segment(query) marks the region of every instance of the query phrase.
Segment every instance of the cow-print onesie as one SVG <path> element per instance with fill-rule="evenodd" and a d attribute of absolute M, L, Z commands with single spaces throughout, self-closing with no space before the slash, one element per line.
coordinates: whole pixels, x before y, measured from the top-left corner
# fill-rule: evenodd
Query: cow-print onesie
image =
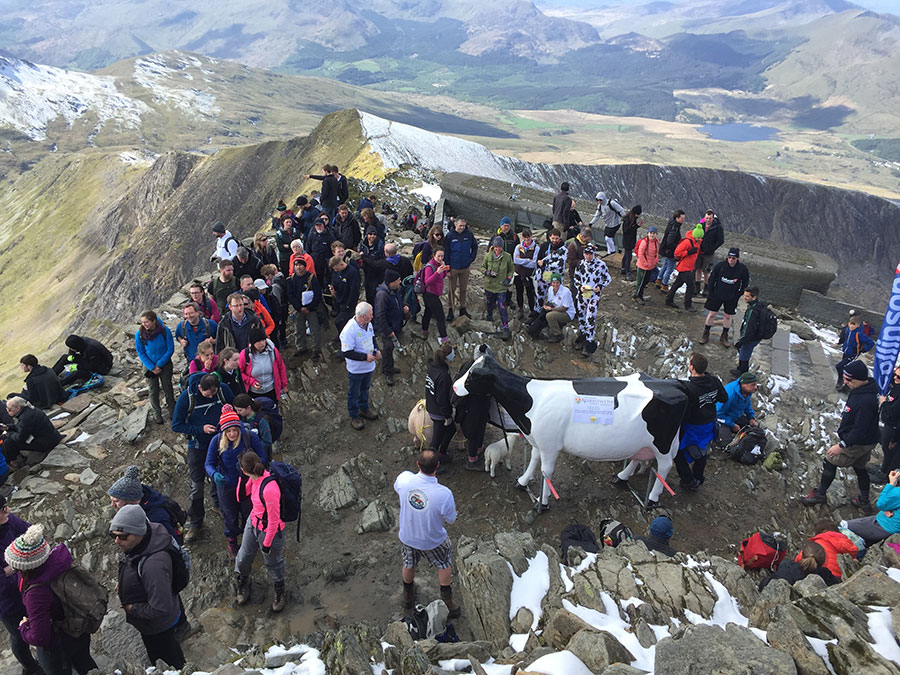
<path fill-rule="evenodd" d="M 547 292 L 551 284 L 549 277 L 553 272 L 558 273 L 563 277 L 567 258 L 567 249 L 564 243 L 560 241 L 560 245 L 553 250 L 548 244 L 548 248 L 543 258 L 543 266 L 538 266 L 535 274 L 533 278 L 536 290 L 535 311 L 540 312 L 546 300 Z"/>
<path fill-rule="evenodd" d="M 574 282 L 577 293 L 576 304 L 579 315 L 579 327 L 582 337 L 588 342 L 594 342 L 596 313 L 602 289 L 612 282 L 606 263 L 596 259 L 590 262 L 583 260 L 576 266 L 574 274 Z M 588 286 L 592 292 L 587 293 L 583 290 L 583 286 Z"/>

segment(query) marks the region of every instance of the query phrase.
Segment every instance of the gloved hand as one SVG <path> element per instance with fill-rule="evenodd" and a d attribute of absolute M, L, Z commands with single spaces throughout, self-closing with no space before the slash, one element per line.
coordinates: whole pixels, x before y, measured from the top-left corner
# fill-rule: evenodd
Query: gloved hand
<path fill-rule="evenodd" d="M 222 473 L 217 471 L 213 474 L 213 479 L 216 484 L 224 485 L 227 483 L 227 479 Z"/>
<path fill-rule="evenodd" d="M 271 550 L 271 546 L 262 545 L 261 549 L 264 555 L 265 554 L 269 554 Z"/>

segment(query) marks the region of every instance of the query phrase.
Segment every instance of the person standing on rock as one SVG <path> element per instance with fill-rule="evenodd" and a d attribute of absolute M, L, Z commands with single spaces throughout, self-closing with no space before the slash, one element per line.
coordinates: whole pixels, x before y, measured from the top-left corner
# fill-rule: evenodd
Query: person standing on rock
<path fill-rule="evenodd" d="M 183 309 L 183 320 L 176 327 L 175 337 L 183 348 L 186 361 L 190 362 L 196 357 L 199 344 L 203 342 L 208 342 L 214 345 L 216 333 L 218 328 L 218 323 L 202 316 L 199 306 L 192 301 L 186 304 Z"/>
<path fill-rule="evenodd" d="M 190 301 L 197 304 L 200 312 L 200 315 L 217 323 L 221 317 L 219 308 L 215 300 L 207 294 L 203 285 L 200 281 L 194 280 L 189 287 L 189 293 Z"/>
<path fill-rule="evenodd" d="M 438 569 L 441 598 L 448 607 L 450 619 L 460 616 L 461 610 L 452 597 L 451 543 L 444 524 L 454 524 L 457 514 L 454 497 L 450 489 L 439 484 L 435 474 L 439 465 L 438 455 L 432 450 L 424 450 L 417 459 L 418 473 L 404 471 L 395 479 L 394 488 L 400 502 L 399 537 L 401 544 L 404 608 L 411 609 L 417 604 L 414 581 L 418 560 L 424 558 Z"/>
<path fill-rule="evenodd" d="M 366 426 L 362 418 L 370 420 L 378 419 L 377 413 L 372 410 L 369 403 L 369 392 L 372 376 L 382 352 L 377 349 L 372 321 L 374 312 L 372 306 L 365 302 L 360 302 L 356 307 L 354 318 L 347 322 L 340 334 L 341 353 L 345 360 L 348 376 L 347 406 L 351 425 L 355 430 L 362 430 Z"/>
<path fill-rule="evenodd" d="M 329 220 L 333 220 L 339 203 L 339 191 L 337 178 L 333 175 L 331 165 L 327 164 L 322 166 L 323 174 L 317 175 L 307 174 L 304 178 L 322 181 L 322 188 L 319 197 L 319 203 L 324 211 L 328 216 Z"/>
<path fill-rule="evenodd" d="M 181 565 L 181 552 L 164 526 L 150 522 L 140 505 L 126 505 L 117 511 L 109 526 L 109 532 L 121 552 L 118 567 L 117 593 L 128 622 L 140 633 L 151 665 L 160 660 L 172 667 L 180 669 L 185 665 L 185 659 L 176 634 L 176 628 L 182 617 L 182 604 L 176 588 L 176 554 Z"/>
<path fill-rule="evenodd" d="M 843 371 L 843 382 L 850 389 L 837 432 L 839 442 L 826 449 L 823 464 L 823 472 L 818 486 L 807 495 L 800 498 L 800 502 L 807 506 L 826 503 L 826 491 L 835 479 L 838 467 L 852 467 L 856 474 L 859 488 L 859 495 L 850 500 L 851 505 L 861 508 L 867 515 L 873 511 L 870 502 L 870 479 L 866 466 L 875 445 L 879 440 L 877 385 L 869 376 L 868 367 L 857 359 L 847 364 Z"/>
<path fill-rule="evenodd" d="M 280 352 L 271 340 L 267 338 L 265 331 L 259 328 L 252 328 L 249 334 L 249 343 L 246 349 L 242 350 L 239 357 L 239 366 L 243 380 L 246 384 L 250 395 L 255 398 L 266 397 L 277 403 L 288 390 L 287 370 Z"/>
<path fill-rule="evenodd" d="M 693 230 L 688 232 L 676 248 L 674 254 L 676 261 L 676 270 L 678 274 L 675 280 L 671 285 L 665 299 L 665 303 L 667 307 L 677 308 L 674 301 L 677 291 L 685 285 L 684 309 L 690 312 L 698 311 L 692 306 L 692 298 L 695 293 L 694 272 L 696 261 L 702 242 L 703 231 L 702 226 L 698 225 Z"/>
<path fill-rule="evenodd" d="M 22 396 L 41 409 L 47 409 L 68 399 L 68 395 L 61 384 L 55 372 L 45 366 L 39 364 L 37 357 L 31 354 L 27 354 L 20 359 L 20 365 L 26 376 Z"/>
<path fill-rule="evenodd" d="M 438 453 L 438 457 L 441 464 L 446 465 L 452 461 L 447 452 L 456 430 L 451 399 L 452 394 L 451 387 L 452 383 L 449 366 L 455 355 L 452 346 L 448 343 L 443 343 L 434 353 L 432 357 L 428 362 L 425 383 L 425 409 L 432 422 L 433 430 L 430 448 Z"/>
<path fill-rule="evenodd" d="M 716 251 L 724 242 L 724 230 L 718 217 L 711 209 L 706 211 L 705 215 L 701 222 L 704 228 L 703 240 L 700 247 L 700 253 L 697 258 L 695 269 L 695 283 L 699 295 L 706 296 L 708 291 L 708 286 L 703 286 L 704 276 L 708 284 L 711 278 L 708 271 Z"/>
<path fill-rule="evenodd" d="M 312 361 L 318 361 L 321 357 L 321 342 L 320 305 L 322 301 L 322 293 L 321 286 L 318 280 L 307 268 L 306 259 L 299 258 L 294 261 L 294 272 L 287 280 L 289 301 L 294 310 L 296 351 L 294 357 L 300 357 L 310 352 L 307 346 L 307 328 L 312 339 Z"/>
<path fill-rule="evenodd" d="M 429 335 L 430 320 L 434 318 L 437 325 L 441 342 L 448 341 L 446 326 L 446 318 L 444 314 L 440 298 L 444 290 L 444 281 L 450 271 L 449 265 L 445 264 L 445 250 L 437 245 L 433 250 L 432 257 L 423 267 L 420 271 L 424 286 L 424 291 L 422 295 L 424 307 L 421 328 L 421 337 L 427 340 Z"/>
<path fill-rule="evenodd" d="M 217 221 L 212 225 L 212 230 L 216 238 L 216 245 L 215 250 L 210 258 L 210 262 L 217 261 L 231 260 L 236 256 L 238 248 L 241 247 L 239 243 L 221 221 Z"/>
<path fill-rule="evenodd" d="M 142 313 L 140 318 L 141 326 L 135 334 L 135 345 L 138 356 L 145 369 L 144 375 L 147 380 L 150 392 L 150 404 L 153 411 L 154 420 L 158 425 L 163 423 L 160 401 L 160 389 L 165 395 L 167 408 L 170 418 L 175 406 L 175 399 L 172 381 L 173 369 L 172 357 L 174 353 L 174 341 L 171 331 L 158 318 L 154 311 L 149 310 Z"/>
<path fill-rule="evenodd" d="M 639 217 L 642 213 L 642 206 L 638 204 L 628 211 L 622 219 L 622 236 L 623 248 L 620 274 L 626 277 L 626 281 L 632 281 L 631 261 L 636 246 L 638 229 L 643 221 L 639 221 Z"/>
<path fill-rule="evenodd" d="M 454 321 L 454 306 L 458 307 L 460 316 L 470 316 L 466 309 L 467 299 L 467 291 L 470 275 L 470 268 L 477 256 L 478 250 L 478 243 L 474 235 L 467 226 L 467 220 L 458 217 L 454 222 L 454 229 L 447 234 L 444 246 L 450 270 L 449 280 L 450 286 L 448 301 L 447 322 Z"/>
<path fill-rule="evenodd" d="M 228 309 L 228 297 L 232 294 L 238 292 L 240 288 L 239 280 L 234 276 L 234 263 L 230 260 L 223 260 L 218 263 L 219 274 L 211 280 L 207 286 L 207 290 L 209 294 L 213 299 L 220 313 L 219 321 Z"/>
<path fill-rule="evenodd" d="M 640 239 L 636 245 L 636 260 L 637 276 L 634 294 L 631 298 L 643 305 L 647 301 L 643 294 L 657 267 L 659 256 L 659 242 L 657 236 L 658 232 L 656 226 L 650 226 L 648 230 L 647 236 Z"/>
<path fill-rule="evenodd" d="M 841 377 L 846 365 L 859 358 L 862 354 L 871 350 L 874 346 L 874 341 L 862 331 L 861 322 L 859 316 L 852 316 L 849 320 L 847 326 L 847 331 L 842 345 L 842 358 L 835 366 L 838 378 L 836 385 L 836 390 L 841 391 L 845 391 L 845 384 L 842 384 Z"/>
<path fill-rule="evenodd" d="M 568 251 L 564 244 L 560 230 L 552 229 L 548 234 L 548 239 L 538 250 L 536 266 L 537 267 L 536 302 L 534 309 L 535 315 L 540 312 L 546 301 L 547 294 L 551 284 L 551 280 L 553 273 L 564 274 L 565 267 Z"/>
<path fill-rule="evenodd" d="M 263 324 L 259 317 L 247 307 L 251 301 L 243 294 L 237 292 L 229 295 L 227 299 L 229 311 L 223 315 L 216 334 L 216 353 L 220 352 L 227 347 L 231 347 L 239 352 L 249 346 L 249 333 L 253 327 L 264 328 Z"/>
<path fill-rule="evenodd" d="M 893 372 L 891 386 L 886 396 L 879 396 L 881 407 L 880 411 L 881 431 L 880 441 L 883 457 L 881 465 L 871 464 L 867 466 L 873 484 L 879 485 L 887 483 L 890 472 L 900 468 L 900 448 L 898 444 L 900 440 L 900 367 L 896 367 Z"/>
<path fill-rule="evenodd" d="M 730 374 L 736 378 L 749 370 L 749 362 L 753 351 L 762 339 L 762 308 L 766 306 L 759 301 L 759 287 L 753 286 L 746 289 L 743 296 L 747 306 L 743 317 L 739 339 L 734 343 L 734 347 L 738 349 L 738 364 L 736 368 L 731 370 Z"/>
<path fill-rule="evenodd" d="M 239 483 L 238 501 L 250 500 L 251 510 L 245 524 L 240 548 L 235 561 L 236 587 L 236 600 L 238 605 L 244 606 L 251 599 L 251 571 L 257 552 L 262 550 L 264 563 L 274 589 L 274 596 L 271 607 L 274 613 L 282 612 L 285 605 L 285 562 L 283 556 L 284 541 L 283 532 L 285 525 L 281 518 L 281 491 L 278 483 L 265 468 L 259 456 L 254 451 L 246 451 L 240 458 L 240 470 L 246 480 Z"/>
<path fill-rule="evenodd" d="M 187 438 L 187 459 L 190 481 L 190 500 L 187 529 L 184 540 L 189 543 L 199 539 L 205 516 L 204 491 L 207 477 L 205 467 L 207 452 L 216 433 L 223 406 L 233 401 L 233 391 L 214 374 L 193 375 L 189 380 L 187 389 L 181 393 L 175 407 L 172 422 L 172 430 L 177 433 L 185 434 Z M 218 503 L 218 496 L 213 483 L 212 488 L 214 503 Z"/>
<path fill-rule="evenodd" d="M 593 245 L 588 244 L 583 251 L 584 258 L 576 267 L 573 277 L 573 283 L 577 292 L 577 301 L 579 329 L 579 337 L 575 345 L 583 344 L 582 354 L 586 357 L 591 356 L 597 349 L 595 338 L 597 309 L 603 288 L 611 283 L 611 277 L 605 262 L 596 259 L 596 251 Z"/>
<path fill-rule="evenodd" d="M 529 315 L 534 311 L 535 303 L 535 288 L 534 283 L 538 248 L 534 240 L 530 229 L 524 228 L 521 234 L 521 243 L 515 247 L 513 258 L 516 274 L 514 279 L 518 309 L 518 317 L 521 322 L 525 319 L 525 311 L 526 305 L 524 301 L 527 296 Z"/>
<path fill-rule="evenodd" d="M 387 269 L 384 274 L 384 281 L 376 288 L 373 316 L 374 329 L 380 338 L 383 349 L 382 371 L 385 377 L 385 383 L 392 387 L 394 383 L 394 375 L 399 374 L 400 370 L 394 366 L 394 355 L 395 344 L 399 346 L 399 339 L 402 329 L 404 316 L 409 314 L 409 307 L 403 304 L 399 295 L 401 283 L 400 275 L 392 269 Z"/>
<path fill-rule="evenodd" d="M 724 313 L 723 325 L 720 341 L 723 346 L 730 347 L 728 336 L 736 310 L 737 304 L 749 282 L 749 272 L 746 266 L 739 261 L 740 249 L 733 246 L 729 251 L 726 260 L 718 263 L 714 266 L 708 277 L 708 296 L 704 306 L 708 311 L 703 334 L 698 342 L 705 345 L 709 340 L 710 331 L 720 307 Z"/>
<path fill-rule="evenodd" d="M 584 251 L 586 246 L 592 245 L 593 239 L 593 234 L 591 228 L 583 227 L 576 236 L 566 242 L 566 247 L 567 251 L 566 260 L 566 268 L 569 278 L 569 287 L 574 298 L 577 294 L 578 290 L 574 280 L 575 270 L 579 263 L 584 260 Z"/>
<path fill-rule="evenodd" d="M 675 250 L 682 239 L 680 229 L 686 218 L 684 210 L 678 209 L 674 213 L 667 225 L 661 241 L 659 254 L 664 259 L 657 282 L 657 287 L 664 292 L 668 292 L 671 275 L 675 272 L 676 265 Z"/>
<path fill-rule="evenodd" d="M 495 304 L 498 309 L 502 325 L 502 339 L 506 341 L 510 339 L 508 307 L 509 290 L 512 285 L 514 267 L 511 255 L 504 250 L 505 243 L 501 235 L 495 235 L 491 244 L 491 249 L 485 253 L 482 265 L 482 271 L 484 279 L 485 311 L 484 319 L 492 323 Z"/>
<path fill-rule="evenodd" d="M 0 617 L 10 637 L 10 648 L 17 661 L 21 664 L 23 675 L 38 675 L 43 672 L 32 654 L 29 646 L 23 638 L 19 630 L 20 622 L 26 614 L 14 569 L 5 564 L 0 577 Z M 0 549 L 5 551 L 14 540 L 27 531 L 29 524 L 11 512 L 6 497 L 0 495 Z"/>
<path fill-rule="evenodd" d="M 228 387 L 235 396 L 242 393 L 248 393 L 239 368 L 239 354 L 233 347 L 227 347 L 218 353 L 218 363 L 212 372 L 219 380 L 223 384 L 227 385 Z"/>
<path fill-rule="evenodd" d="M 127 505 L 139 505 L 150 522 L 161 524 L 175 540 L 181 543 L 183 539 L 184 512 L 178 503 L 149 486 L 141 483 L 140 478 L 140 467 L 131 464 L 125 471 L 124 475 L 113 483 L 108 492 L 112 507 L 117 511 Z"/>
<path fill-rule="evenodd" d="M 566 181 L 561 183 L 559 192 L 554 195 L 552 206 L 552 226 L 561 233 L 568 227 L 573 201 L 569 194 L 570 184 Z"/>
<path fill-rule="evenodd" d="M 12 425 L 0 425 L 5 432 L 2 448 L 5 459 L 0 466 L 0 485 L 8 478 L 7 462 L 14 463 L 22 453 L 34 453 L 34 455 L 25 457 L 29 464 L 34 464 L 41 460 L 62 441 L 63 437 L 55 427 L 45 413 L 21 397 L 15 396 L 6 401 L 7 414 L 15 421 Z"/>

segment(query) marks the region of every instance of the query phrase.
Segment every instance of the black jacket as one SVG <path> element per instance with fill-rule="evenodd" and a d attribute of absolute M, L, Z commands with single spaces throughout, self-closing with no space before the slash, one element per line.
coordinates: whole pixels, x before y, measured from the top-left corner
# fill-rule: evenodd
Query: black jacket
<path fill-rule="evenodd" d="M 320 233 L 313 229 L 311 230 L 308 239 L 308 244 L 306 252 L 313 258 L 317 266 L 326 264 L 331 255 L 331 245 L 335 240 L 334 235 L 327 227 Z"/>
<path fill-rule="evenodd" d="M 347 249 L 357 250 L 362 237 L 360 225 L 353 214 L 348 212 L 348 216 L 344 221 L 340 220 L 339 216 L 336 216 L 333 222 L 333 233 L 338 240 L 342 242 Z"/>
<path fill-rule="evenodd" d="M 172 546 L 172 537 L 162 524 L 151 522 L 145 539 L 131 551 L 120 555 L 118 574 L 118 594 L 122 605 L 132 605 L 131 610 L 126 613 L 126 621 L 134 626 L 142 634 L 153 635 L 163 632 L 178 621 L 181 612 L 179 599 L 173 588 L 173 558 L 168 549 Z"/>
<path fill-rule="evenodd" d="M 811 574 L 815 574 L 821 577 L 825 582 L 826 586 L 831 586 L 840 582 L 840 579 L 836 578 L 828 568 L 823 566 L 809 573 L 804 572 L 800 566 L 800 563 L 792 561 L 783 561 L 779 566 L 776 572 L 765 578 L 759 583 L 759 591 L 763 590 L 773 579 L 783 579 L 793 586 L 797 582 L 805 578 Z"/>
<path fill-rule="evenodd" d="M 700 253 L 703 255 L 712 255 L 724 242 L 724 231 L 718 217 L 714 217 L 712 223 L 706 223 L 705 232 L 700 247 Z"/>
<path fill-rule="evenodd" d="M 855 389 L 851 389 L 845 405 L 837 432 L 839 437 L 847 446 L 875 444 L 879 442 L 878 408 L 877 394 L 878 390 L 874 380 L 869 378 L 866 383 Z"/>
<path fill-rule="evenodd" d="M 98 373 L 102 375 L 106 375 L 110 372 L 113 362 L 113 354 L 100 342 L 90 337 L 82 336 L 81 338 L 85 346 L 83 353 L 69 351 L 76 356 L 75 361 L 79 366 L 89 370 L 94 373 Z"/>
<path fill-rule="evenodd" d="M 337 308 L 347 308 L 354 309 L 359 299 L 360 287 L 360 272 L 354 263 L 349 263 L 343 271 L 339 272 L 331 270 L 331 285 L 333 286 L 335 294 L 334 301 Z"/>
<path fill-rule="evenodd" d="M 707 373 L 699 376 L 692 376 L 686 381 L 680 381 L 689 397 L 689 403 L 683 419 L 684 424 L 700 425 L 711 423 L 716 419 L 716 403 L 724 403 L 728 401 L 728 395 L 719 379 L 714 375 Z"/>
<path fill-rule="evenodd" d="M 675 549 L 668 545 L 668 541 L 652 536 L 645 536 L 635 535 L 634 538 L 645 543 L 648 550 L 653 551 L 657 551 L 667 556 L 672 557 L 678 552 Z"/>
<path fill-rule="evenodd" d="M 710 274 L 708 296 L 724 300 L 739 299 L 749 283 L 749 271 L 743 263 L 738 262 L 732 267 L 725 259 L 714 266 Z"/>
<path fill-rule="evenodd" d="M 219 379 L 222 384 L 226 384 L 235 396 L 242 393 L 248 393 L 243 382 L 242 376 L 239 368 L 235 368 L 231 374 L 227 373 L 222 367 L 217 367 L 213 372 Z"/>
<path fill-rule="evenodd" d="M 467 438 L 474 437 L 484 433 L 489 418 L 492 405 L 492 398 L 488 395 L 476 395 L 471 393 L 459 398 L 454 392 L 451 397 L 451 403 L 456 407 L 455 416 L 456 421 Z M 457 373 L 454 381 L 462 377 L 471 367 L 474 363 L 474 359 L 468 359 L 461 366 Z"/>
<path fill-rule="evenodd" d="M 621 223 L 622 231 L 623 249 L 633 251 L 637 242 L 637 236 L 639 217 L 629 211 L 623 219 Z"/>
<path fill-rule="evenodd" d="M 743 318 L 739 339 L 734 346 L 738 348 L 748 343 L 762 340 L 761 313 L 760 309 L 766 306 L 759 299 L 749 302 Z"/>
<path fill-rule="evenodd" d="M 559 222 L 564 226 L 568 226 L 572 200 L 567 190 L 566 192 L 561 190 L 554 196 L 552 209 L 553 213 L 552 217 L 554 222 Z"/>
<path fill-rule="evenodd" d="M 44 412 L 38 408 L 26 407 L 14 418 L 15 423 L 7 432 L 7 439 L 25 444 L 33 436 L 31 442 L 27 444 L 30 449 L 37 451 L 48 452 L 54 448 L 61 442 L 63 437 L 52 424 L 50 420 Z"/>
<path fill-rule="evenodd" d="M 258 256 L 252 251 L 250 251 L 247 261 L 243 263 L 235 256 L 232 261 L 234 266 L 234 277 L 239 280 L 245 275 L 250 275 L 254 280 L 262 278 L 260 271 L 262 264 Z M 222 311 L 221 306 L 219 311 Z"/>
<path fill-rule="evenodd" d="M 335 178 L 337 188 L 338 204 L 345 203 L 349 200 L 349 190 L 347 178 L 343 174 L 338 174 Z"/>
<path fill-rule="evenodd" d="M 412 275 L 413 275 L 413 265 L 409 258 L 401 255 L 397 257 L 397 262 L 391 262 L 390 258 L 385 257 L 385 269 L 391 269 L 395 271 L 400 275 L 400 279 L 403 280 Z M 426 258 L 423 254 L 423 260 Z"/>
<path fill-rule="evenodd" d="M 681 233 L 680 229 L 681 225 L 675 220 L 671 219 L 668 223 L 660 243 L 659 254 L 660 256 L 672 258 L 674 255 L 675 249 L 681 241 Z"/>
<path fill-rule="evenodd" d="M 298 311 L 304 306 L 312 312 L 316 311 L 321 301 L 322 295 L 321 286 L 316 277 L 307 271 L 304 275 L 300 276 L 293 274 L 287 279 L 288 293 L 288 298 L 292 307 Z M 312 301 L 304 305 L 302 301 L 302 293 L 307 290 L 312 291 L 313 295 Z"/>
<path fill-rule="evenodd" d="M 256 327 L 263 328 L 263 324 L 254 312 L 245 309 L 245 315 L 250 319 L 240 325 L 234 324 L 230 310 L 223 313 L 217 328 L 215 348 L 216 353 L 220 352 L 226 347 L 232 347 L 239 351 L 245 349 L 249 343 L 249 332 L 252 327 Z"/>
<path fill-rule="evenodd" d="M 896 442 L 900 436 L 900 384 L 893 384 L 887 394 L 886 399 L 881 406 L 880 420 L 885 426 L 894 428 L 895 432 L 892 440 Z"/>
<path fill-rule="evenodd" d="M 319 201 L 324 210 L 329 211 L 335 209 L 339 203 L 339 189 L 337 179 L 331 174 L 325 175 L 311 175 L 310 178 L 313 179 L 321 180 L 322 184 Z"/>
<path fill-rule="evenodd" d="M 374 325 L 376 333 L 386 335 L 392 332 L 398 335 L 402 327 L 403 311 L 398 292 L 394 292 L 387 283 L 383 282 L 376 288 L 374 308 Z"/>
<path fill-rule="evenodd" d="M 426 380 L 426 411 L 431 414 L 438 415 L 444 418 L 452 418 L 451 393 L 451 380 L 449 368 L 445 363 L 436 363 L 429 358 Z"/>
<path fill-rule="evenodd" d="M 42 365 L 36 365 L 28 374 L 25 379 L 26 392 L 23 392 L 31 403 L 39 408 L 46 409 L 56 403 L 67 400 L 67 394 L 60 383 L 56 373 L 51 369 Z"/>

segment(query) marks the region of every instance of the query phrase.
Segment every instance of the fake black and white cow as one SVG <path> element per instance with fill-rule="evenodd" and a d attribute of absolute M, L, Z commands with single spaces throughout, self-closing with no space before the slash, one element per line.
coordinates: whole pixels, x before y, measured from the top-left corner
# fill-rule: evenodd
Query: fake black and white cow
<path fill-rule="evenodd" d="M 524 377 L 504 369 L 488 354 L 477 359 L 470 369 L 452 385 L 456 395 L 481 394 L 494 397 L 510 416 L 532 446 L 531 461 L 517 483 L 523 487 L 528 484 L 540 463 L 543 476 L 550 480 L 559 453 L 563 451 L 585 459 L 604 461 L 632 460 L 618 476 L 626 481 L 640 462 L 656 459 L 659 476 L 665 479 L 678 449 L 678 432 L 689 400 L 680 382 L 654 379 L 635 374 L 623 377 L 570 380 L 547 380 Z M 658 478 L 649 494 L 649 502 L 657 502 L 663 487 Z M 546 481 L 542 481 L 541 505 L 548 505 L 549 491 Z"/>

